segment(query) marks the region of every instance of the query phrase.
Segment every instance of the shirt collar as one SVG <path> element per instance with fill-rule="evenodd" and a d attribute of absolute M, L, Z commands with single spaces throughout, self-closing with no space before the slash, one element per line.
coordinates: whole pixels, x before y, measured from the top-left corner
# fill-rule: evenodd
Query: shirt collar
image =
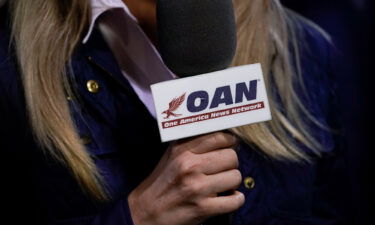
<path fill-rule="evenodd" d="M 132 14 L 126 4 L 121 0 L 91 0 L 91 11 L 92 9 L 90 25 L 88 30 L 86 34 L 83 39 L 82 43 L 85 44 L 88 40 L 90 37 L 94 27 L 96 21 L 100 15 L 109 10 L 112 9 L 118 8 L 123 9 L 126 14 L 128 14 L 131 19 L 138 23 L 138 21 L 136 17 Z"/>

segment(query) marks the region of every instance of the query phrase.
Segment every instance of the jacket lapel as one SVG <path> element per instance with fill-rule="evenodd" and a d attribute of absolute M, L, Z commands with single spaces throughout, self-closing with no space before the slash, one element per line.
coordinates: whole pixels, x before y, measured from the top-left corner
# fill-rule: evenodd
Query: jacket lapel
<path fill-rule="evenodd" d="M 84 56 L 93 66 L 102 71 L 112 80 L 124 91 L 134 97 L 138 97 L 132 88 L 128 81 L 123 75 L 114 56 L 102 36 L 100 31 L 95 27 L 87 43 L 83 45 L 84 51 Z"/>

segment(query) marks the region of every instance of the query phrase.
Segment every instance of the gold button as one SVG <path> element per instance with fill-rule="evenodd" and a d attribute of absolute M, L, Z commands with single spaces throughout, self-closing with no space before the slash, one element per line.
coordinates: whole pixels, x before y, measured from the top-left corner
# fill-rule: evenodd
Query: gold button
<path fill-rule="evenodd" d="M 87 88 L 89 92 L 94 93 L 98 93 L 99 91 L 99 85 L 97 81 L 93 80 L 89 80 L 87 83 Z"/>
<path fill-rule="evenodd" d="M 72 101 L 72 97 L 70 96 L 68 96 L 66 97 L 68 101 Z"/>
<path fill-rule="evenodd" d="M 244 180 L 244 184 L 247 189 L 251 189 L 254 188 L 255 184 L 255 182 L 253 178 L 251 177 L 246 177 Z"/>

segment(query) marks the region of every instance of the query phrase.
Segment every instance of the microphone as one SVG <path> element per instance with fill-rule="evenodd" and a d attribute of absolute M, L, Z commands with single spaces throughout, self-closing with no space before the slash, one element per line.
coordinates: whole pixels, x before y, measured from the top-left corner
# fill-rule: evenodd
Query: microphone
<path fill-rule="evenodd" d="M 183 77 L 212 72 L 226 69 L 232 61 L 236 50 L 236 26 L 232 0 L 157 0 L 157 23 L 159 50 L 162 57 L 165 63 L 172 72 L 181 77 Z"/>
<path fill-rule="evenodd" d="M 157 31 L 159 47 L 159 52 L 164 62 L 169 69 L 180 78 L 152 84 L 151 89 L 160 133 L 161 141 L 165 142 L 245 125 L 270 120 L 271 116 L 261 65 L 257 64 L 228 68 L 233 59 L 236 51 L 236 28 L 234 10 L 232 0 L 157 0 Z"/>
<path fill-rule="evenodd" d="M 160 53 L 167 67 L 174 73 L 180 77 L 192 76 L 226 69 L 232 61 L 236 50 L 236 29 L 232 0 L 157 0 L 157 21 L 159 48 Z M 221 215 L 207 220 L 204 224 L 226 225 L 230 223 L 229 215 Z"/>
<path fill-rule="evenodd" d="M 155 110 L 162 142 L 165 142 L 245 125 L 270 120 L 271 116 L 261 65 L 257 64 L 228 68 L 233 59 L 236 51 L 236 27 L 234 11 L 232 0 L 157 0 L 157 31 L 159 47 L 159 52 L 168 69 L 181 78 L 152 84 L 151 89 L 155 106 Z"/>

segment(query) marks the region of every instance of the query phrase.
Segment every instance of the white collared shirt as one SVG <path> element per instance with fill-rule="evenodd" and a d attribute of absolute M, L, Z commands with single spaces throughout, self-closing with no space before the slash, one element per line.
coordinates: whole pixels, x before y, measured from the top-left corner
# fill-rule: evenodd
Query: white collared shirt
<path fill-rule="evenodd" d="M 104 37 L 104 38 L 111 49 L 118 63 L 123 74 L 129 82 L 139 98 L 147 108 L 150 113 L 156 118 L 156 114 L 150 86 L 152 84 L 177 78 L 167 67 L 164 63 L 158 51 L 139 25 L 137 19 L 122 0 L 91 0 L 92 14 L 91 23 L 88 32 L 84 38 L 82 43 L 86 43 L 90 36 L 96 21 L 101 14 L 102 16 L 98 22 L 98 26 Z M 102 15 L 105 12 L 107 13 Z"/>

